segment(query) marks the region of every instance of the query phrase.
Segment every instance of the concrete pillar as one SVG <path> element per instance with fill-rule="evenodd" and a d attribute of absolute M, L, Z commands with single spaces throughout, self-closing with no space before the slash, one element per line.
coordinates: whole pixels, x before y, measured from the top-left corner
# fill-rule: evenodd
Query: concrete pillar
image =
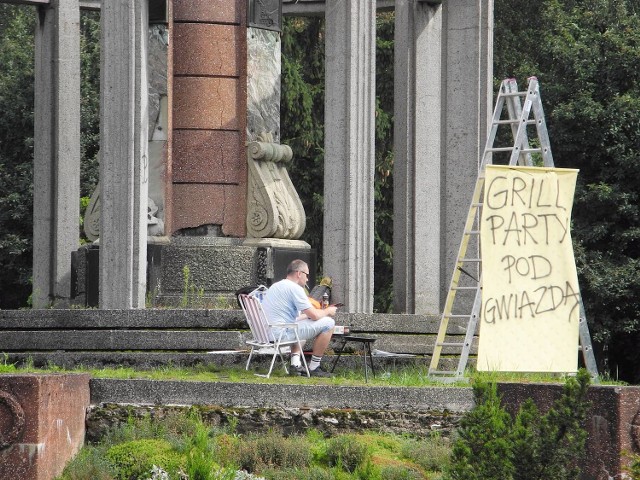
<path fill-rule="evenodd" d="M 101 151 L 100 174 L 101 181 L 100 268 L 100 307 L 105 309 L 120 308 L 143 308 L 145 304 L 146 275 L 148 170 L 147 55 L 148 14 L 146 0 L 114 0 L 103 3 L 101 17 L 102 45 L 101 72 Z"/>
<path fill-rule="evenodd" d="M 395 73 L 394 258 L 394 310 L 400 313 L 440 314 L 449 284 L 477 174 L 477 170 L 486 139 L 488 119 L 492 108 L 492 62 L 493 0 L 449 0 L 440 6 L 406 0 L 396 0 Z"/>
<path fill-rule="evenodd" d="M 323 272 L 333 277 L 333 297 L 345 304 L 349 312 L 373 312 L 373 257 L 374 227 L 373 210 L 374 152 L 375 44 L 375 3 L 370 0 L 327 0 L 325 14 L 326 24 L 325 148 Z"/>
<path fill-rule="evenodd" d="M 441 223 L 442 205 L 440 189 L 443 175 L 441 134 L 443 101 L 442 94 L 442 6 L 407 0 L 397 0 L 395 4 L 394 59 L 394 311 L 436 313 L 440 310 L 440 287 L 444 279 L 441 261 Z"/>
<path fill-rule="evenodd" d="M 33 307 L 68 306 L 70 296 L 71 252 L 77 250 L 79 237 L 80 132 L 80 57 L 79 8 L 77 0 L 51 0 L 48 5 L 39 6 L 35 40 L 36 44 L 35 61 L 34 179 L 33 288 Z"/>

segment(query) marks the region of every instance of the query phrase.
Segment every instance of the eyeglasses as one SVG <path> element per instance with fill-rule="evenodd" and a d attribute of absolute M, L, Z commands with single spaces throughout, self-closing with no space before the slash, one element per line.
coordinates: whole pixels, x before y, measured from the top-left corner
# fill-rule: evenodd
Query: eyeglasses
<path fill-rule="evenodd" d="M 298 272 L 303 273 L 307 276 L 309 276 L 309 273 L 301 270 L 298 270 Z"/>

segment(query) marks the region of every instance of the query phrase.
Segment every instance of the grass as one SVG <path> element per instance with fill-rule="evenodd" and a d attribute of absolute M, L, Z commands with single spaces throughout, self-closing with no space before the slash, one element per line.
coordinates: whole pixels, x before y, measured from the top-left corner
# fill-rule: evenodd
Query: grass
<path fill-rule="evenodd" d="M 203 364 L 191 367 L 166 366 L 149 369 L 142 369 L 127 367 L 103 368 L 99 369 L 82 367 L 67 369 L 52 365 L 46 368 L 34 367 L 32 362 L 28 360 L 25 365 L 18 366 L 7 362 L 6 354 L 4 362 L 0 362 L 0 374 L 31 373 L 87 373 L 96 378 L 125 379 L 136 379 L 214 382 L 236 382 L 262 384 L 322 384 L 346 386 L 377 386 L 422 387 L 443 386 L 441 382 L 428 378 L 428 367 L 412 366 L 399 367 L 378 373 L 374 379 L 370 374 L 367 383 L 361 368 L 352 369 L 338 368 L 334 377 L 326 379 L 322 378 L 293 377 L 286 374 L 280 365 L 276 365 L 269 379 L 255 375 L 260 369 L 247 371 L 242 367 L 221 367 L 214 364 Z M 566 375 L 538 373 L 477 372 L 469 370 L 467 376 L 471 382 L 480 379 L 486 382 L 541 383 L 564 383 Z M 615 385 L 624 385 L 626 383 L 605 378 L 600 378 L 600 384 Z M 446 386 L 469 386 L 469 382 L 456 382 Z"/>

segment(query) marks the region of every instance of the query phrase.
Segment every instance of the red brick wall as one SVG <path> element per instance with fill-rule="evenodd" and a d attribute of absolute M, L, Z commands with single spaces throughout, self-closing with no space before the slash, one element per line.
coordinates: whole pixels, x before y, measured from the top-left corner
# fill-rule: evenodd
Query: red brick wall
<path fill-rule="evenodd" d="M 170 59 L 172 74 L 169 84 L 172 107 L 170 153 L 170 183 L 167 197 L 172 200 L 167 212 L 167 229 L 170 234 L 178 230 L 208 224 L 220 224 L 225 235 L 240 237 L 245 235 L 247 175 L 245 146 L 246 136 L 246 0 L 176 0 L 173 4 Z"/>

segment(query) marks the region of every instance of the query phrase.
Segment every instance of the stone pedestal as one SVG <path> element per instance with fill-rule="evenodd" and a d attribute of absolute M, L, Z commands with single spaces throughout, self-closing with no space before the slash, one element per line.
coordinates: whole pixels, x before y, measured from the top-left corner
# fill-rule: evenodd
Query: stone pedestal
<path fill-rule="evenodd" d="M 149 282 L 149 296 L 152 306 L 179 306 L 187 308 L 225 308 L 236 305 L 235 292 L 244 287 L 263 284 L 268 286 L 286 276 L 286 267 L 290 261 L 300 257 L 310 264 L 310 277 L 315 279 L 315 253 L 306 242 L 269 239 L 240 239 L 202 236 L 192 237 L 184 237 L 174 237 L 169 245 L 150 247 Z"/>
<path fill-rule="evenodd" d="M 276 239 L 244 239 L 201 235 L 189 236 L 183 235 L 169 239 L 165 237 L 156 238 L 154 243 L 149 243 L 147 250 L 147 307 L 169 306 L 187 308 L 225 308 L 236 305 L 235 292 L 244 287 L 256 285 L 270 285 L 286 276 L 286 267 L 293 259 L 301 259 L 308 263 L 310 270 L 308 289 L 315 285 L 316 267 L 316 252 L 304 241 Z M 80 248 L 74 255 L 72 271 L 72 304 L 94 308 L 99 305 L 98 270 L 100 249 L 97 243 Z M 204 227 L 193 234 L 203 233 Z"/>
<path fill-rule="evenodd" d="M 0 478 L 22 480 L 50 480 L 61 474 L 67 462 L 77 453 L 84 443 L 85 429 L 85 415 L 90 403 L 89 382 L 89 375 L 0 375 Z"/>

